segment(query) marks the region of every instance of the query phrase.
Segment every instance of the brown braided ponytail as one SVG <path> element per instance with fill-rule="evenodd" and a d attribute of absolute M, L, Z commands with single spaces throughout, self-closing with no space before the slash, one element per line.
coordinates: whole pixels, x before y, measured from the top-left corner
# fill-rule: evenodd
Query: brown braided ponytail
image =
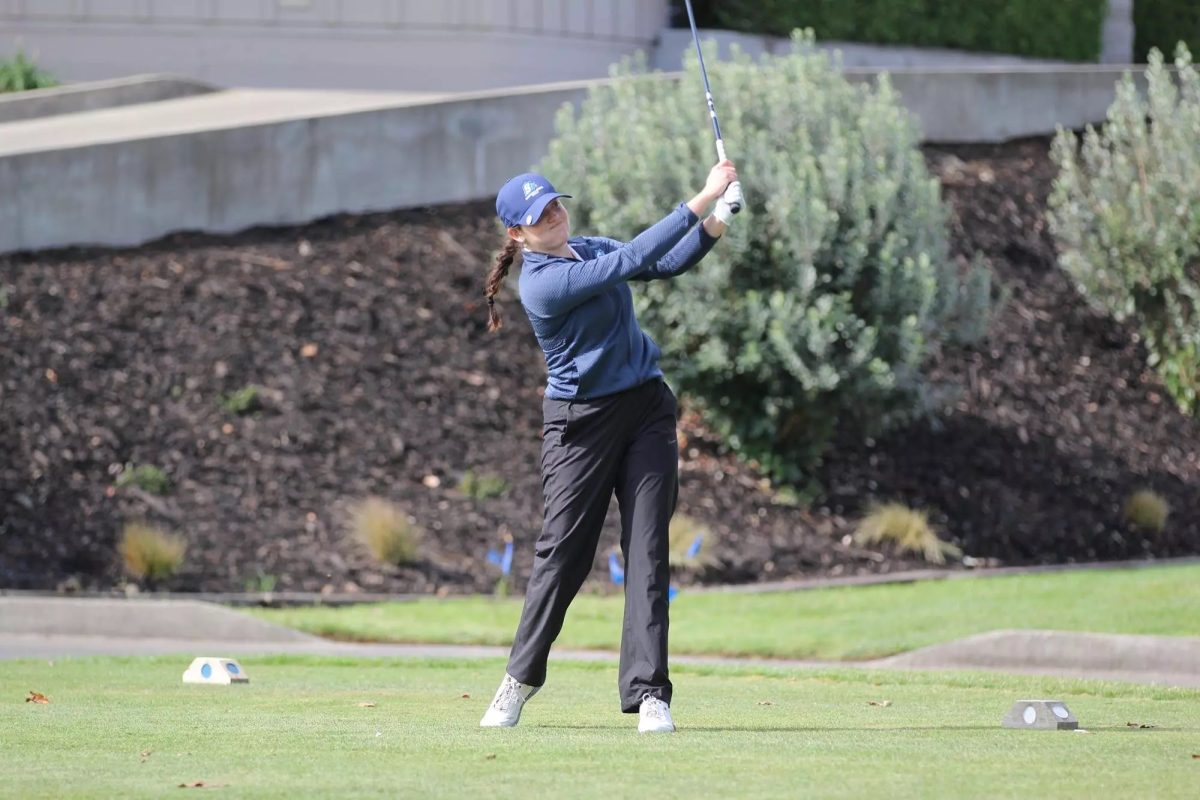
<path fill-rule="evenodd" d="M 502 321 L 496 309 L 494 299 L 521 249 L 520 245 L 517 241 L 510 238 L 505 246 L 497 256 L 486 281 L 486 295 L 489 313 L 488 330 L 493 332 L 499 330 L 502 326 Z"/>

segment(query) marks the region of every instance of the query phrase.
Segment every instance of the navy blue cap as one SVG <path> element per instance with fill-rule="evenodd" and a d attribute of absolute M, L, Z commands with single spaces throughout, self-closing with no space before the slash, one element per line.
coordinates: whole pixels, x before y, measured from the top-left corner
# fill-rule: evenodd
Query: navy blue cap
<path fill-rule="evenodd" d="M 572 196 L 557 192 L 551 183 L 542 175 L 535 173 L 525 173 L 512 178 L 502 187 L 497 196 L 496 203 L 497 214 L 507 227 L 536 224 L 540 219 L 547 205 L 556 198 Z"/>

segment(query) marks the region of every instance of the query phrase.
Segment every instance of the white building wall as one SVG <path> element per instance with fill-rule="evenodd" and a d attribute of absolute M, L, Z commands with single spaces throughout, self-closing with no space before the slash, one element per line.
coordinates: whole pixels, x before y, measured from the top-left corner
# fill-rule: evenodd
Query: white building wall
<path fill-rule="evenodd" d="M 224 86 L 425 91 L 465 91 L 604 76 L 612 63 L 639 50 L 650 52 L 668 17 L 668 0 L 0 0 L 0 56 L 24 48 L 42 66 L 64 81 L 98 80 L 151 72 L 174 73 Z"/>

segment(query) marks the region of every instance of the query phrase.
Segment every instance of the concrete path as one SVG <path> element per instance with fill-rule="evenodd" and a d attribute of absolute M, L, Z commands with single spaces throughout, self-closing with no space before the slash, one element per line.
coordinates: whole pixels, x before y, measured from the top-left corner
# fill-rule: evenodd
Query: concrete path
<path fill-rule="evenodd" d="M 500 659 L 507 656 L 507 647 L 341 643 L 314 637 L 216 605 L 201 602 L 150 599 L 120 600 L 0 596 L 0 660 L 26 658 L 52 659 L 107 655 L 129 656 L 175 654 L 185 657 L 230 655 L 305 654 L 334 657 Z M 679 664 L 805 669 L 834 667 L 901 670 L 942 670 L 965 669 L 1121 681 L 1154 685 L 1200 688 L 1200 638 L 1104 635 L 1043 631 L 997 631 L 876 661 L 839 663 L 802 660 L 673 655 L 672 662 Z M 558 650 L 551 656 L 556 660 L 616 661 L 617 654 L 608 652 Z"/>
<path fill-rule="evenodd" d="M 5 123 L 0 131 L 0 156 L 91 146 L 107 143 L 191 134 L 205 131 L 238 128 L 428 103 L 453 95 L 417 92 L 371 92 L 272 90 L 247 90 L 219 91 L 171 100 Z"/>

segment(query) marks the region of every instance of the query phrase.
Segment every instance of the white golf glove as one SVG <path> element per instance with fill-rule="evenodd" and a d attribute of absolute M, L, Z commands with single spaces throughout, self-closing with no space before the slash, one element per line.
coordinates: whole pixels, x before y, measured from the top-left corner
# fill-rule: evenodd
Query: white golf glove
<path fill-rule="evenodd" d="M 713 211 L 713 216 L 727 226 L 731 224 L 734 214 L 730 205 L 723 197 L 717 201 Z"/>

